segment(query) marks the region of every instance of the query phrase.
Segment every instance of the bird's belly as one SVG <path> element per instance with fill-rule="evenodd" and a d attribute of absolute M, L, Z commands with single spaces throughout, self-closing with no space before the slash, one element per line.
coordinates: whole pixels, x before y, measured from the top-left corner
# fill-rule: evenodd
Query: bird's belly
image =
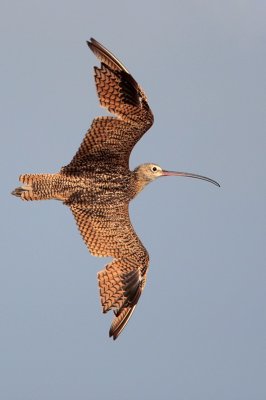
<path fill-rule="evenodd" d="M 117 176 L 113 174 L 108 175 L 104 174 L 97 174 L 96 176 L 71 179 L 71 185 L 68 186 L 72 188 L 71 189 L 69 196 L 66 202 L 69 204 L 74 203 L 78 203 L 87 204 L 92 206 L 98 205 L 117 204 L 126 202 L 130 200 L 130 188 L 129 179 L 126 179 L 126 177 Z"/>

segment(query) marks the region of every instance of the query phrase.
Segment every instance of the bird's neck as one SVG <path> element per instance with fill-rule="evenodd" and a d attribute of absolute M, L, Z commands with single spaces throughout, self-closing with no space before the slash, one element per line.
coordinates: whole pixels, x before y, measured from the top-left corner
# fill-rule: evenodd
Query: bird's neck
<path fill-rule="evenodd" d="M 132 172 L 133 183 L 134 191 L 133 189 L 134 194 L 133 197 L 134 197 L 144 189 L 146 185 L 150 183 L 150 181 L 140 170 L 136 169 Z"/>

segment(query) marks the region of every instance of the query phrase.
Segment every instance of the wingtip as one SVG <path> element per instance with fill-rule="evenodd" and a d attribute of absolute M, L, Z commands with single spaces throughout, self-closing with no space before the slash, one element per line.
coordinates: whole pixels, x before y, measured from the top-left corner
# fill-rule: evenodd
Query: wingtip
<path fill-rule="evenodd" d="M 98 45 L 96 44 L 100 42 L 97 42 L 92 36 L 90 39 L 86 41 L 87 45 L 90 47 L 94 45 Z"/>
<path fill-rule="evenodd" d="M 115 330 L 113 326 L 113 324 L 112 324 L 109 331 L 109 338 L 113 339 L 115 341 L 121 332 L 122 330 L 123 329 L 119 330 Z"/>
<path fill-rule="evenodd" d="M 121 333 L 124 329 L 128 322 L 136 306 L 136 304 L 133 306 L 129 306 L 125 308 L 123 308 L 120 314 L 115 316 L 115 318 L 112 322 L 112 324 L 109 331 L 109 336 L 110 338 L 112 337 L 115 341 L 117 338 Z"/>
<path fill-rule="evenodd" d="M 92 36 L 90 39 L 86 41 L 87 45 L 90 46 L 94 44 L 94 43 L 98 43 L 97 42 Z"/>
<path fill-rule="evenodd" d="M 112 323 L 109 330 L 109 338 L 113 338 L 111 339 L 116 340 L 119 335 L 119 334 L 114 328 L 114 324 Z"/>
<path fill-rule="evenodd" d="M 118 335 L 117 335 L 113 332 L 112 332 L 110 328 L 109 335 L 110 339 L 111 338 L 115 341 L 117 339 Z"/>

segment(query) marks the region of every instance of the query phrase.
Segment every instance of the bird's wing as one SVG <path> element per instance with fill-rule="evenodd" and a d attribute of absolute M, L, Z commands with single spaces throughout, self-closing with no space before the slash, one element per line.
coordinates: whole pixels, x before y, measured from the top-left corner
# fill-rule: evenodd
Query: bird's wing
<path fill-rule="evenodd" d="M 116 117 L 99 117 L 93 120 L 92 124 L 85 137 L 78 151 L 69 165 L 63 168 L 62 172 L 69 173 L 76 171 L 80 168 L 85 166 L 96 159 L 103 163 L 113 161 L 113 166 L 117 161 L 122 165 L 128 166 L 129 156 L 134 146 L 138 141 L 151 126 L 153 123 L 153 114 L 149 107 L 145 93 L 123 65 L 114 55 L 95 40 L 93 39 L 87 44 L 101 62 L 101 67 L 95 67 L 95 81 L 100 104 L 111 112 Z"/>
<path fill-rule="evenodd" d="M 134 125 L 138 128 L 139 134 L 136 139 L 136 143 L 140 138 L 153 123 L 153 115 L 148 105 L 145 93 L 121 62 L 107 49 L 94 39 L 92 39 L 87 44 L 101 62 L 100 68 L 95 67 L 95 81 L 100 103 L 104 107 L 108 109 L 108 111 L 116 115 L 124 121 Z"/>
<path fill-rule="evenodd" d="M 128 204 L 118 204 L 114 207 L 97 208 L 97 206 L 90 208 L 79 205 L 71 205 L 70 207 L 73 213 L 82 236 L 90 252 L 96 256 L 110 256 L 114 258 L 106 267 L 106 268 L 98 273 L 98 280 L 102 307 L 104 313 L 110 310 L 114 311 L 115 316 L 109 332 L 114 339 L 120 334 L 132 314 L 145 285 L 149 259 L 148 253 L 136 234 L 131 224 L 128 211 Z"/>
<path fill-rule="evenodd" d="M 126 122 L 114 117 L 108 116 L 102 116 L 94 119 L 90 128 L 84 138 L 77 152 L 71 162 L 66 166 L 62 168 L 61 172 L 68 174 L 85 172 L 91 169 L 95 163 L 99 163 L 103 166 L 107 166 L 109 171 L 111 171 L 118 165 L 124 168 L 129 168 L 129 159 L 130 153 L 136 141 L 135 139 L 138 132 L 135 126 L 131 125 Z"/>

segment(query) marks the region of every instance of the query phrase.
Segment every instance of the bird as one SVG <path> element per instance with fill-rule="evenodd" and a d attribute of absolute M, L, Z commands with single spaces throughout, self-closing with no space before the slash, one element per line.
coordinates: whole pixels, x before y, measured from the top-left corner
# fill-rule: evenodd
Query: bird
<path fill-rule="evenodd" d="M 154 117 L 147 100 L 146 94 L 127 69 L 111 52 L 92 37 L 87 44 L 101 64 L 94 67 L 94 77 L 100 105 L 108 110 L 111 115 L 95 117 L 78 150 L 69 164 L 61 168 L 58 173 L 30 174 L 20 175 L 19 180 L 23 185 L 12 191 L 13 195 L 27 201 L 54 199 L 69 207 L 72 212 L 81 235 L 90 253 L 95 256 L 113 258 L 97 275 L 101 304 L 103 313 L 113 310 L 114 315 L 108 335 L 115 340 L 125 327 L 133 313 L 145 286 L 149 264 L 149 254 L 131 224 L 129 212 L 129 203 L 150 183 L 160 177 L 173 176 L 190 177 L 207 181 L 219 187 L 218 182 L 205 176 L 192 173 L 168 171 L 153 163 L 144 163 L 133 170 L 129 169 L 129 159 L 134 146 L 153 125 Z"/>

